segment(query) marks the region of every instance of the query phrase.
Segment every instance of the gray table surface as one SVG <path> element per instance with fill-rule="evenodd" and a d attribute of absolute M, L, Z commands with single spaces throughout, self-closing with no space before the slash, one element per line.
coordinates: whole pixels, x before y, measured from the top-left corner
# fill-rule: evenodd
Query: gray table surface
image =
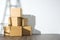
<path fill-rule="evenodd" d="M 2 35 L 0 35 L 0 40 L 60 40 L 60 34 L 43 34 L 39 35 L 35 35 L 29 36 L 17 37 L 5 37 Z"/>

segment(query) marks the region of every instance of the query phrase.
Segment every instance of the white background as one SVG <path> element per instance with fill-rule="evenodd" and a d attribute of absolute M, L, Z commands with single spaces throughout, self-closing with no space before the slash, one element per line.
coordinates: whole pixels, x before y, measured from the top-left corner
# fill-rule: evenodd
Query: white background
<path fill-rule="evenodd" d="M 34 15 L 36 18 L 36 22 L 35 29 L 41 32 L 41 34 L 60 34 L 60 0 L 20 0 L 23 11 L 23 14 L 30 15 Z M 5 6 L 6 0 L 0 0 L 0 22 L 1 22 L 3 17 Z M 3 27 L 0 26 L 1 27 L 0 30 L 0 35 L 2 33 L 1 28 Z M 33 31 L 33 33 L 37 34 L 36 33 L 36 32 Z M 9 12 L 7 15 L 8 18 L 9 14 Z M 6 17 L 6 21 L 8 21 L 7 19 Z M 8 22 L 6 22 L 6 23 L 7 23 Z"/>

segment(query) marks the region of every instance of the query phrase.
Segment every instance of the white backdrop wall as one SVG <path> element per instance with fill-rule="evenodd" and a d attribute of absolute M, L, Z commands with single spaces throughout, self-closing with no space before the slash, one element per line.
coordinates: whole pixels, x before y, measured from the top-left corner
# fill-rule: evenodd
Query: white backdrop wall
<path fill-rule="evenodd" d="M 33 29 L 33 34 L 40 34 L 38 33 L 41 32 L 41 34 L 60 34 L 60 0 L 20 0 L 22 9 L 23 9 L 23 14 L 26 15 L 31 15 L 35 16 L 36 19 L 35 20 L 36 23 L 34 28 L 39 31 L 39 32 L 34 31 Z M 1 22 L 3 17 L 5 6 L 6 0 L 0 0 L 0 24 Z M 0 26 L 0 34 L 2 34 L 2 29 L 1 31 L 2 26 Z M 7 13 L 7 16 L 6 17 L 10 16 L 9 15 L 8 11 Z M 7 21 L 7 17 L 6 20 Z M 31 20 L 32 20 L 32 19 L 31 18 Z M 7 23 L 8 22 L 6 22 L 6 23 Z"/>

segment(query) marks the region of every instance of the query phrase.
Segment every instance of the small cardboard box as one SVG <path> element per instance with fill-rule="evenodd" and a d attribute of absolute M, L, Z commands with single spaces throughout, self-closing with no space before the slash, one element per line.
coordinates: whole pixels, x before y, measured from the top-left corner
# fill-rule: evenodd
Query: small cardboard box
<path fill-rule="evenodd" d="M 22 21 L 22 26 L 27 26 L 28 24 L 28 19 L 27 18 L 23 18 Z"/>
<path fill-rule="evenodd" d="M 5 28 L 4 26 L 4 32 L 10 33 L 10 26 L 6 26 Z"/>
<path fill-rule="evenodd" d="M 22 8 L 12 8 L 10 9 L 11 13 L 11 17 L 22 17 Z"/>
<path fill-rule="evenodd" d="M 9 36 L 10 34 L 10 26 L 6 26 L 5 28 L 4 26 L 4 36 Z"/>
<path fill-rule="evenodd" d="M 11 17 L 12 22 L 12 26 L 22 26 L 22 18 L 18 17 Z"/>
<path fill-rule="evenodd" d="M 12 26 L 12 21 L 10 16 L 8 19 L 8 26 Z"/>
<path fill-rule="evenodd" d="M 24 26 L 23 29 L 22 33 L 24 33 L 21 35 L 25 36 L 29 36 L 32 35 L 32 27 L 30 26 Z"/>
<path fill-rule="evenodd" d="M 4 36 L 10 36 L 10 34 L 6 33 L 5 32 Z"/>
<path fill-rule="evenodd" d="M 10 36 L 22 36 L 22 27 L 20 26 L 13 26 L 11 27 Z"/>

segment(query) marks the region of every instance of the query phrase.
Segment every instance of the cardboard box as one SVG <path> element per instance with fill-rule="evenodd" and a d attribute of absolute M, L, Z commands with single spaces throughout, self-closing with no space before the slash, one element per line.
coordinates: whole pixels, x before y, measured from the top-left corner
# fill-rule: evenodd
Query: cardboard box
<path fill-rule="evenodd" d="M 4 26 L 4 36 L 9 36 L 10 34 L 10 26 L 6 26 L 5 28 Z"/>
<path fill-rule="evenodd" d="M 27 26 L 28 24 L 28 19 L 27 18 L 23 18 L 22 21 L 22 26 Z"/>
<path fill-rule="evenodd" d="M 6 26 L 5 28 L 4 26 L 4 32 L 6 33 L 10 33 L 10 26 Z"/>
<path fill-rule="evenodd" d="M 13 26 L 11 27 L 10 36 L 22 36 L 22 27 L 20 26 Z"/>
<path fill-rule="evenodd" d="M 11 13 L 11 17 L 22 17 L 22 8 L 12 8 L 10 9 Z"/>
<path fill-rule="evenodd" d="M 10 33 L 4 33 L 4 36 L 10 36 Z"/>
<path fill-rule="evenodd" d="M 32 27 L 30 26 L 24 26 L 23 29 L 22 33 L 24 33 L 21 35 L 25 36 L 29 36 L 32 35 Z"/>
<path fill-rule="evenodd" d="M 8 26 L 12 26 L 12 21 L 10 16 L 8 19 Z"/>
<path fill-rule="evenodd" d="M 12 26 L 22 26 L 22 18 L 18 17 L 11 17 L 12 22 Z"/>

